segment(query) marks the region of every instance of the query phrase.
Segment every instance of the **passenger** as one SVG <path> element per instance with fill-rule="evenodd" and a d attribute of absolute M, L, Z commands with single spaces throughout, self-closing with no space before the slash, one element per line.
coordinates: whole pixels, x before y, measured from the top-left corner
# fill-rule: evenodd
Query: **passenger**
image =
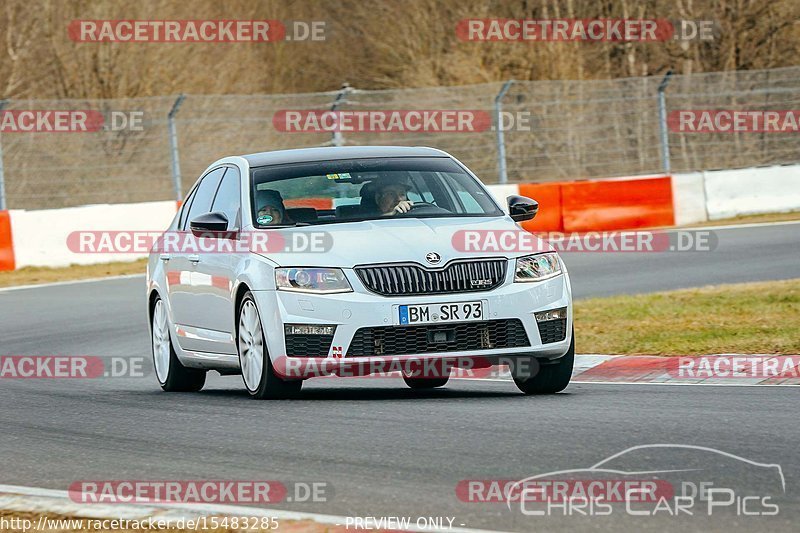
<path fill-rule="evenodd" d="M 291 223 L 286 214 L 286 209 L 280 192 L 275 190 L 258 191 L 258 198 L 261 205 L 257 213 L 257 223 L 260 225 L 279 225 Z"/>

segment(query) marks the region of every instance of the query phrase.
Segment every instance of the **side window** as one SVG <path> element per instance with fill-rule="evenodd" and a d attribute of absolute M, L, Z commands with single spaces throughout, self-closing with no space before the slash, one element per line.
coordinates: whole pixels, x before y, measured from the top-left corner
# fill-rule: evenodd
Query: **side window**
<path fill-rule="evenodd" d="M 205 176 L 197 187 L 188 214 L 184 223 L 183 229 L 187 229 L 191 220 L 202 214 L 210 212 L 213 199 L 222 178 L 225 168 L 220 168 L 214 170 Z"/>
<path fill-rule="evenodd" d="M 212 205 L 211 211 L 224 213 L 228 219 L 228 229 L 235 229 L 238 225 L 238 217 L 240 206 L 240 186 L 239 188 L 240 175 L 237 169 L 231 168 L 227 168 Z"/>
<path fill-rule="evenodd" d="M 182 204 L 181 213 L 177 229 L 181 231 L 184 227 L 186 219 L 196 192 L 196 189 L 193 189 Z"/>

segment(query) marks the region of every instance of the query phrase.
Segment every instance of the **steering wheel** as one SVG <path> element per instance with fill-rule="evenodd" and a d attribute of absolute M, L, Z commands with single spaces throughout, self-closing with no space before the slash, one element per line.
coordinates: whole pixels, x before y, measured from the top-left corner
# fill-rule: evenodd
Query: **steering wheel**
<path fill-rule="evenodd" d="M 438 209 L 439 209 L 437 205 L 427 202 L 416 202 L 411 205 L 410 210 L 418 209 L 419 208 L 432 207 Z"/>
<path fill-rule="evenodd" d="M 408 216 L 414 214 L 418 215 L 427 214 L 433 215 L 436 214 L 449 213 L 449 211 L 433 204 L 428 202 L 418 202 L 412 204 L 408 211 L 399 215 L 400 216 Z"/>

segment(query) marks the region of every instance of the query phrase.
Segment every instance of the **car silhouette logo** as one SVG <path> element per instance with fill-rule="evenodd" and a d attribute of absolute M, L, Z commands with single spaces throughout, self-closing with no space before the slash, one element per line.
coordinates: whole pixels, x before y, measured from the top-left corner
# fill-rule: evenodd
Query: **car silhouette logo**
<path fill-rule="evenodd" d="M 441 257 L 438 253 L 434 252 L 429 252 L 425 257 L 426 261 L 431 264 L 437 264 L 441 262 Z"/>

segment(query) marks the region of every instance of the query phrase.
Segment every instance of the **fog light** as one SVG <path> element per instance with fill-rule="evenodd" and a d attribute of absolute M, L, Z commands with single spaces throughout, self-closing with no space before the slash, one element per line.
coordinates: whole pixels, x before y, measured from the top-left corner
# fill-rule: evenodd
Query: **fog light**
<path fill-rule="evenodd" d="M 556 309 L 534 313 L 537 322 L 543 322 L 562 319 L 567 319 L 567 307 L 562 308 Z"/>
<path fill-rule="evenodd" d="M 287 324 L 285 327 L 285 335 L 333 335 L 335 331 L 335 326 L 329 325 L 330 326 L 299 324 Z"/>

